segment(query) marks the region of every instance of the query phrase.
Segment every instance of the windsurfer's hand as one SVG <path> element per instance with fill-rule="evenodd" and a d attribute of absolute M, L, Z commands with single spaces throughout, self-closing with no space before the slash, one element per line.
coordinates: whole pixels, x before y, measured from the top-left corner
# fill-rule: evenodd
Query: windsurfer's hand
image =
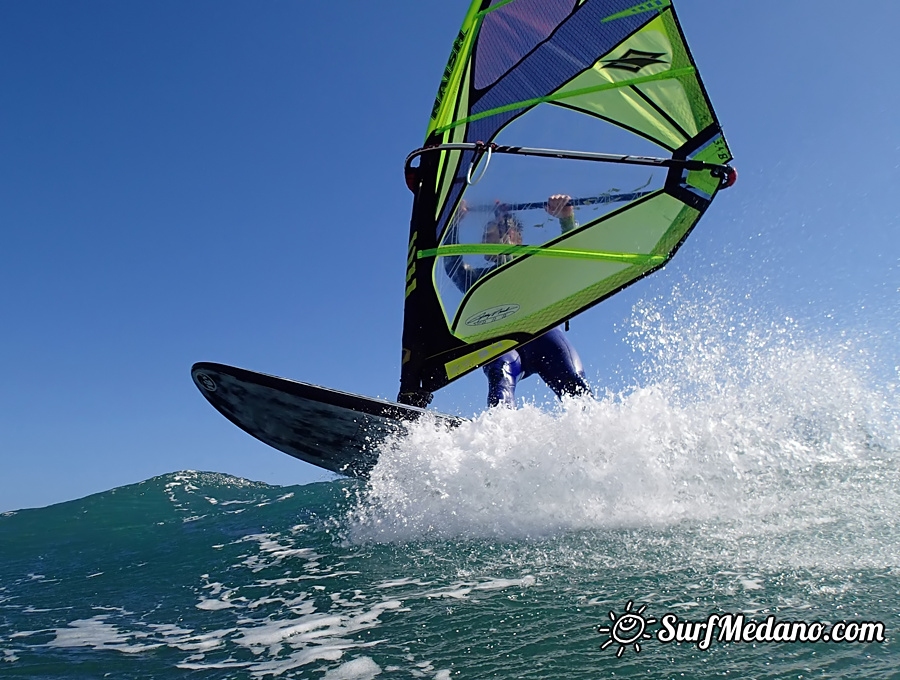
<path fill-rule="evenodd" d="M 568 219 L 574 217 L 574 208 L 571 204 L 571 197 L 567 195 L 553 195 L 548 200 L 546 210 L 550 215 L 559 219 Z"/>

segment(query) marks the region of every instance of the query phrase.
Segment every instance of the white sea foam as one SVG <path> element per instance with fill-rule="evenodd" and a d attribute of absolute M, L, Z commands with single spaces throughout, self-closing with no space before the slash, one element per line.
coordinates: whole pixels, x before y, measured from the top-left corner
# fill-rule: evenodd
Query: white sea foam
<path fill-rule="evenodd" d="M 358 589 L 328 593 L 328 604 L 318 606 L 309 592 L 292 587 L 295 579 L 285 580 L 291 587 L 279 595 L 271 578 L 234 585 L 215 580 L 206 573 L 200 575 L 197 609 L 215 613 L 219 619 L 230 622 L 225 628 L 196 631 L 171 623 L 150 623 L 135 618 L 133 613 L 118 607 L 94 607 L 100 612 L 89 618 L 78 618 L 52 631 L 54 637 L 46 644 L 54 648 L 88 648 L 98 650 L 111 650 L 130 655 L 165 646 L 187 652 L 188 656 L 176 664 L 178 668 L 196 670 L 241 669 L 251 677 L 277 677 L 302 667 L 316 668 L 327 677 L 366 680 L 382 673 L 380 667 L 362 652 L 383 643 L 382 639 L 360 640 L 360 633 L 380 627 L 385 613 L 394 616 L 409 612 L 400 599 L 382 596 L 373 599 Z M 347 573 L 324 567 L 318 562 L 322 557 L 313 551 L 293 548 L 293 538 L 275 533 L 245 535 L 234 544 L 245 544 L 260 555 L 260 561 L 249 561 L 243 557 L 231 567 L 253 575 L 261 562 L 277 569 L 285 560 L 295 567 L 309 567 L 322 578 L 333 579 Z M 45 634 L 49 631 L 33 631 L 20 634 L 22 638 Z M 245 597 L 250 591 L 262 593 L 257 599 Z M 4 660 L 16 661 L 12 649 Z M 325 586 L 312 586 L 315 591 L 325 591 Z"/>
<path fill-rule="evenodd" d="M 896 390 L 890 380 L 878 380 L 877 360 L 862 338 L 839 334 L 829 339 L 805 332 L 791 318 L 767 319 L 743 307 L 738 314 L 712 295 L 694 295 L 638 306 L 624 339 L 644 358 L 631 388 L 594 399 L 569 400 L 555 411 L 528 405 L 518 410 L 493 409 L 449 432 L 426 422 L 416 425 L 406 437 L 388 442 L 347 520 L 351 541 L 385 541 L 461 537 L 512 539 L 583 530 L 668 526 L 681 521 L 785 515 L 782 521 L 805 527 L 841 513 L 840 494 L 857 501 L 858 490 L 845 482 L 857 471 L 864 476 L 892 474 L 891 460 L 900 447 Z M 878 495 L 878 503 L 900 509 L 900 498 Z M 809 502 L 822 503 L 817 512 L 798 512 Z"/>
<path fill-rule="evenodd" d="M 148 644 L 137 643 L 136 638 L 147 637 L 144 635 L 120 631 L 118 627 L 105 621 L 108 615 L 99 615 L 86 619 L 81 619 L 70 622 L 66 628 L 55 629 L 55 639 L 48 644 L 52 647 L 88 647 L 94 649 L 108 649 L 130 654 L 134 654 L 158 648 L 163 644 L 156 642 Z"/>
<path fill-rule="evenodd" d="M 381 673 L 381 668 L 369 657 L 362 657 L 349 661 L 336 668 L 328 670 L 323 677 L 323 680 L 370 680 Z"/>

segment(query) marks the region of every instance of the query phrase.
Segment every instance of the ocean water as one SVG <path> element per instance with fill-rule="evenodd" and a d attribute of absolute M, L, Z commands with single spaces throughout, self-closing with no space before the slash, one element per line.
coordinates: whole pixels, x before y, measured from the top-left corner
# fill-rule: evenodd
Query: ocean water
<path fill-rule="evenodd" d="M 209 472 L 179 472 L 59 505 L 0 515 L 0 678 L 318 678 L 329 680 L 384 678 L 877 678 L 900 677 L 900 439 L 896 373 L 874 333 L 810 333 L 789 319 L 765 320 L 746 310 L 739 315 L 707 302 L 691 305 L 643 304 L 625 335 L 642 363 L 632 386 L 588 401 L 487 413 L 449 433 L 424 421 L 386 447 L 369 483 L 343 479 L 300 487 L 276 487 Z M 712 613 L 748 624 L 734 637 L 703 639 Z M 835 641 L 835 625 L 864 641 Z"/>

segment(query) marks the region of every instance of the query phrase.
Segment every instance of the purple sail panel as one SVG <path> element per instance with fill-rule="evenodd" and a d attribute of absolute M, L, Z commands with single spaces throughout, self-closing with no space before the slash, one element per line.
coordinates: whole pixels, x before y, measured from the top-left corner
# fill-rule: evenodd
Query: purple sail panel
<path fill-rule="evenodd" d="M 482 92 L 470 107 L 470 114 L 476 114 L 518 102 L 523 102 L 548 95 L 590 66 L 600 57 L 656 15 L 655 11 L 607 22 L 602 20 L 628 6 L 631 0 L 593 0 L 583 4 L 549 36 L 520 59 L 513 68 L 497 79 L 493 86 Z M 510 118 L 501 114 L 493 125 L 485 126 L 496 132 Z M 478 58 L 482 58 L 486 43 L 480 38 Z M 485 135 L 482 128 L 479 139 L 489 140 L 493 135 Z M 520 0 L 503 8 L 519 6 L 524 0 Z"/>
<path fill-rule="evenodd" d="M 474 85 L 476 89 L 482 89 L 491 85 L 552 33 L 571 12 L 575 4 L 575 0 L 517 0 L 487 14 L 481 27 L 474 59 Z"/>

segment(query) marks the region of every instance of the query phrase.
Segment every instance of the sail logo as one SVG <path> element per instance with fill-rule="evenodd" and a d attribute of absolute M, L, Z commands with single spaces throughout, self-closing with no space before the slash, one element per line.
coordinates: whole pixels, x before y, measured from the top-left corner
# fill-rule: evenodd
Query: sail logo
<path fill-rule="evenodd" d="M 468 326 L 479 326 L 497 322 L 513 315 L 520 310 L 520 306 L 516 304 L 508 304 L 494 307 L 481 311 L 467 319 L 464 323 Z"/>
<path fill-rule="evenodd" d="M 659 58 L 665 56 L 665 52 L 649 52 L 633 49 L 629 49 L 625 54 L 618 58 L 606 60 L 603 60 L 604 68 L 619 69 L 628 71 L 632 73 L 636 73 L 647 66 L 654 64 L 665 64 L 669 63 Z"/>
<path fill-rule="evenodd" d="M 431 115 L 432 121 L 436 118 L 453 74 L 454 69 L 466 37 L 466 32 L 461 30 L 458 34 L 453 44 L 450 57 L 446 66 L 433 107 Z"/>

